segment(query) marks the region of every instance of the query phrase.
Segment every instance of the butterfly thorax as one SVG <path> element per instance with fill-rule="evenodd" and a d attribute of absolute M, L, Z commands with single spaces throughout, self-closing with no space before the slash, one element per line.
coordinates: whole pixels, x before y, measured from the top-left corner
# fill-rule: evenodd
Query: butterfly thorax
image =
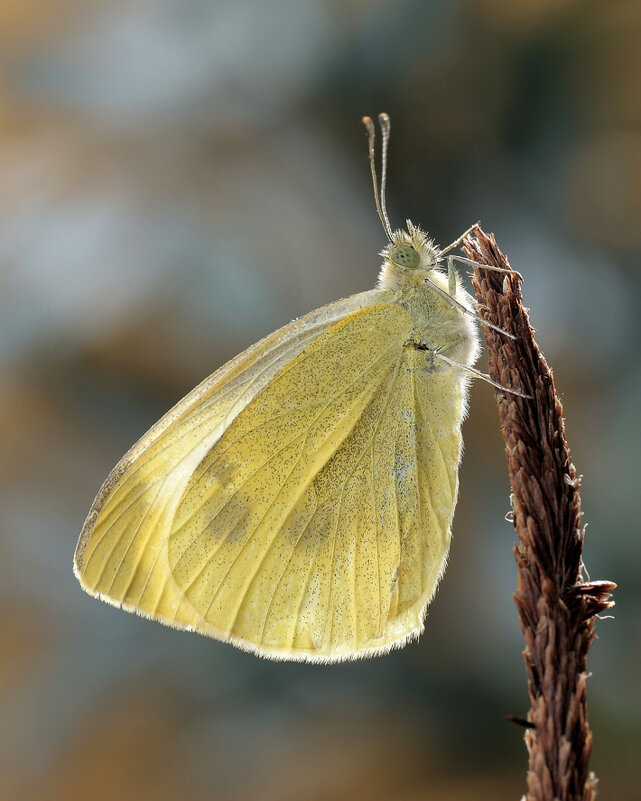
<path fill-rule="evenodd" d="M 438 264 L 439 250 L 423 232 L 408 221 L 408 231 L 395 231 L 391 242 L 381 253 L 384 259 L 379 276 L 378 286 L 389 300 L 400 305 L 410 313 L 414 321 L 409 343 L 427 351 L 440 352 L 465 365 L 473 365 L 478 355 L 478 334 L 475 325 L 469 317 L 435 289 L 433 283 L 449 295 L 450 290 L 448 277 Z M 460 278 L 456 276 L 454 297 L 456 301 L 472 311 L 474 307 L 473 300 L 463 287 Z"/>

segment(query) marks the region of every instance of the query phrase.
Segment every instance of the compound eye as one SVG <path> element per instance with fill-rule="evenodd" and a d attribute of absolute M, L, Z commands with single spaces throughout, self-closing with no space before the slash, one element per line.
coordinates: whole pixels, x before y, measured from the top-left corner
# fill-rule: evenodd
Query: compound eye
<path fill-rule="evenodd" d="M 410 269 L 418 267 L 420 260 L 419 254 L 412 245 L 404 244 L 393 248 L 390 253 L 390 259 L 399 266 Z"/>

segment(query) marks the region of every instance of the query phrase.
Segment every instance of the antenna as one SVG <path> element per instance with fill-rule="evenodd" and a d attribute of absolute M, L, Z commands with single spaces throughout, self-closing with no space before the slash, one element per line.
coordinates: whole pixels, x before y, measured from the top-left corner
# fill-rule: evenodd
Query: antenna
<path fill-rule="evenodd" d="M 378 118 L 382 136 L 382 155 L 381 178 L 380 196 L 381 202 L 381 207 L 385 222 L 388 234 L 391 240 L 391 228 L 386 208 L 386 186 L 387 168 L 388 146 L 391 126 L 389 116 L 385 113 L 381 113 Z"/>
<path fill-rule="evenodd" d="M 373 185 L 375 203 L 379 218 L 388 240 L 392 242 L 392 232 L 385 206 L 385 195 L 387 160 L 387 150 L 389 138 L 390 124 L 389 118 L 387 114 L 379 114 L 379 121 L 383 138 L 381 195 L 379 196 L 378 184 L 375 163 L 375 129 L 371 118 L 368 116 L 363 117 L 362 121 L 366 129 L 368 140 L 369 159 Z"/>

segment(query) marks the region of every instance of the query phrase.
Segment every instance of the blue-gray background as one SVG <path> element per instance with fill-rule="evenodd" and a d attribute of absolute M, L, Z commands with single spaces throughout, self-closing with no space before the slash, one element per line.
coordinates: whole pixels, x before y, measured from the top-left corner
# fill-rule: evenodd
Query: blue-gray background
<path fill-rule="evenodd" d="M 146 428 L 198 381 L 259 337 L 311 308 L 374 285 L 383 239 L 373 206 L 361 115 L 389 111 L 393 125 L 388 192 L 393 223 L 409 217 L 425 226 L 443 246 L 479 217 L 525 276 L 526 301 L 562 395 L 588 526 L 585 559 L 592 578 L 617 580 L 615 619 L 601 622 L 591 656 L 590 711 L 595 737 L 593 762 L 604 798 L 640 798 L 634 766 L 641 748 L 641 565 L 638 522 L 639 294 L 638 250 L 641 243 L 641 8 L 637 2 L 346 0 L 59 0 L 39 6 L 6 0 L 0 10 L 0 771 L 0 798 L 51 801 L 286 799 L 516 799 L 524 789 L 526 757 L 519 730 L 503 718 L 528 710 L 522 648 L 512 596 L 516 580 L 506 474 L 492 389 L 482 384 L 473 388 L 451 561 L 419 644 L 381 659 L 329 668 L 269 663 L 212 641 L 161 627 L 102 605 L 82 593 L 71 572 L 72 548 L 94 495 L 112 465 Z"/>

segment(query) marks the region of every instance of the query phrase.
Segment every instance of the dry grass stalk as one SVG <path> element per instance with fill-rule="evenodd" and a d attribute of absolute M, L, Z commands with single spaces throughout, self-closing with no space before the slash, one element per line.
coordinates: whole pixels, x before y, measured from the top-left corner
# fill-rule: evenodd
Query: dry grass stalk
<path fill-rule="evenodd" d="M 592 740 L 587 711 L 586 680 L 588 650 L 595 637 L 595 615 L 611 606 L 612 581 L 584 581 L 582 555 L 584 532 L 580 505 L 579 484 L 565 436 L 561 404 L 555 390 L 552 375 L 535 341 L 517 277 L 475 268 L 473 282 L 482 317 L 517 336 L 514 341 L 486 327 L 490 378 L 504 386 L 516 388 L 532 396 L 531 400 L 498 391 L 497 395 L 500 419 L 513 495 L 514 524 L 520 541 L 514 550 L 518 567 L 518 586 L 514 597 L 525 642 L 524 652 L 531 705 L 525 738 L 529 755 L 526 801 L 594 801 L 596 779 L 588 769 Z M 463 248 L 468 259 L 509 270 L 509 264 L 493 238 L 479 228 L 474 236 L 468 236 Z"/>

